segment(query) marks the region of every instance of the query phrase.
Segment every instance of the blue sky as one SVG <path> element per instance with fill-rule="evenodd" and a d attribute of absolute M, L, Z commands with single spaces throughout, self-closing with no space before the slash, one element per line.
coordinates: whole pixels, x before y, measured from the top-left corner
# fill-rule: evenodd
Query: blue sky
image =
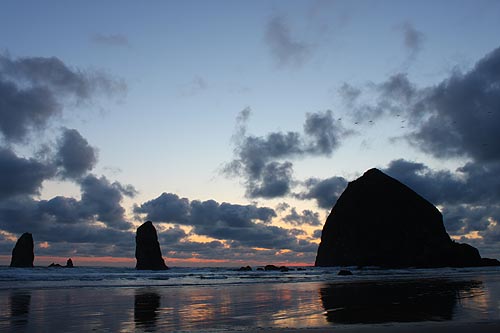
<path fill-rule="evenodd" d="M 46 2 L 4 1 L 0 6 L 0 98 L 4 100 L 0 111 L 1 153 L 0 248 L 6 263 L 16 238 L 24 231 L 33 232 L 38 256 L 133 258 L 135 226 L 150 217 L 158 228 L 166 263 L 191 264 L 194 259 L 206 265 L 222 259 L 224 263 L 313 263 L 322 223 L 346 184 L 371 167 L 378 167 L 411 187 L 442 209 L 447 230 L 454 237 L 478 247 L 483 255 L 500 257 L 499 194 L 495 172 L 500 169 L 497 128 L 500 123 L 499 55 L 500 7 L 499 1 L 151 1 L 146 4 L 127 1 Z"/>

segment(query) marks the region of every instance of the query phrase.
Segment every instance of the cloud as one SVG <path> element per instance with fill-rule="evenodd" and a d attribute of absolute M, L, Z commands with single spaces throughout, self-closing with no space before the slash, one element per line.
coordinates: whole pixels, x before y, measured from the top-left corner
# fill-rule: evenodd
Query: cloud
<path fill-rule="evenodd" d="M 302 192 L 295 195 L 298 198 L 303 200 L 308 199 L 312 199 L 316 200 L 318 207 L 330 210 L 347 185 L 347 180 L 342 177 L 333 177 L 325 179 L 310 178 L 303 182 L 304 187 L 305 186 L 306 190 Z"/>
<path fill-rule="evenodd" d="M 294 185 L 293 174 L 293 163 L 284 159 L 292 159 L 303 158 L 307 156 L 330 156 L 340 145 L 342 139 L 352 133 L 344 129 L 340 121 L 334 121 L 332 111 L 328 110 L 323 112 L 311 113 L 306 114 L 306 118 L 304 126 L 304 133 L 294 132 L 272 132 L 264 136 L 255 136 L 247 134 L 246 124 L 250 111 L 247 107 L 238 117 L 236 133 L 233 137 L 235 158 L 224 167 L 224 174 L 231 176 L 243 176 L 245 183 L 247 196 L 251 198 L 261 197 L 268 198 L 279 197 L 289 194 L 291 189 Z"/>
<path fill-rule="evenodd" d="M 301 66 L 309 56 L 311 52 L 311 46 L 304 42 L 299 41 L 294 38 L 287 23 L 283 17 L 277 15 L 272 17 L 271 17 L 266 26 L 265 35 L 265 40 L 276 62 L 280 66 Z"/>
<path fill-rule="evenodd" d="M 292 225 L 296 226 L 309 225 L 314 226 L 318 226 L 322 225 L 319 219 L 319 214 L 310 210 L 303 210 L 301 215 L 298 213 L 295 208 L 290 209 L 290 213 L 283 218 L 283 221 Z"/>
<path fill-rule="evenodd" d="M 62 168 L 61 176 L 68 178 L 78 178 L 84 175 L 93 169 L 97 162 L 97 154 L 95 148 L 89 145 L 88 141 L 75 129 L 65 129 L 58 143 L 58 150 L 56 158 L 55 156 L 57 166 Z"/>
<path fill-rule="evenodd" d="M 91 41 L 97 44 L 108 46 L 125 47 L 131 46 L 128 39 L 126 35 L 121 34 L 104 34 L 96 33 L 91 36 Z"/>
<path fill-rule="evenodd" d="M 0 147 L 0 200 L 17 195 L 37 195 L 41 189 L 44 180 L 49 179 L 55 175 L 55 170 L 51 165 L 47 165 L 31 158 L 18 157 L 11 149 Z"/>
<path fill-rule="evenodd" d="M 247 189 L 246 196 L 253 198 L 259 197 L 266 198 L 272 198 L 284 196 L 289 193 L 292 185 L 293 164 L 289 162 L 280 163 L 278 162 L 271 162 L 266 164 L 260 172 L 258 181 L 249 180 L 247 184 Z"/>
<path fill-rule="evenodd" d="M 61 107 L 52 94 L 46 87 L 21 88 L 11 82 L 4 80 L 0 73 L 0 131 L 6 141 L 13 142 L 19 142 L 23 140 L 31 130 L 39 130 L 44 129 L 50 119 L 60 114 Z"/>
<path fill-rule="evenodd" d="M 133 256 L 134 243 L 132 230 L 133 225 L 124 217 L 125 209 L 120 205 L 124 195 L 130 194 L 130 186 L 121 184 L 117 182 L 111 183 L 104 177 L 98 178 L 91 174 L 81 179 L 81 200 L 69 197 L 57 196 L 48 200 L 35 200 L 30 193 L 25 193 L 14 196 L 0 198 L 0 230 L 17 235 L 30 231 L 38 242 L 48 242 L 50 248 L 42 250 L 39 254 L 62 255 L 69 255 L 73 254 L 92 256 L 106 256 L 115 255 L 121 257 Z"/>
<path fill-rule="evenodd" d="M 11 142 L 22 142 L 31 131 L 40 131 L 46 128 L 50 120 L 54 119 L 61 115 L 63 103 L 69 99 L 79 102 L 89 101 L 98 94 L 103 93 L 112 94 L 123 91 L 127 88 L 124 83 L 110 77 L 103 73 L 73 69 L 67 66 L 59 59 L 55 57 L 29 57 L 13 59 L 5 55 L 0 55 L 0 131 L 6 141 Z"/>
<path fill-rule="evenodd" d="M 404 137 L 413 145 L 422 151 L 439 159 L 456 158 L 468 158 L 477 162 L 490 163 L 500 161 L 500 149 L 495 143 L 500 141 L 500 111 L 500 52 L 500 47 L 481 58 L 469 71 L 463 73 L 457 69 L 438 84 L 420 88 L 410 81 L 406 73 L 399 73 L 392 76 L 385 82 L 368 85 L 363 94 L 358 94 L 359 88 L 346 85 L 339 93 L 347 101 L 346 105 L 356 119 L 372 119 L 384 117 L 398 117 L 409 131 Z M 361 95 L 373 95 L 376 102 L 364 102 Z M 357 93 L 349 94 L 350 89 Z"/>
<path fill-rule="evenodd" d="M 188 224 L 188 217 L 190 210 L 190 204 L 188 199 L 184 198 L 179 198 L 176 194 L 170 193 L 163 193 L 158 197 L 144 203 L 140 206 L 134 206 L 134 212 L 138 214 L 146 214 L 145 219 L 147 220 L 169 222 L 182 224 L 184 225 Z"/>
<path fill-rule="evenodd" d="M 406 49 L 408 50 L 411 61 L 415 58 L 417 54 L 422 48 L 425 37 L 423 33 L 415 28 L 410 22 L 406 22 L 399 26 L 403 35 L 403 42 Z"/>
<path fill-rule="evenodd" d="M 418 112 L 426 116 L 420 123 L 410 138 L 411 142 L 416 143 L 422 150 L 440 158 L 466 156 L 482 162 L 500 161 L 500 149 L 496 143 L 500 141 L 500 134 L 498 130 L 500 123 L 500 74 L 500 47 L 479 60 L 469 72 L 463 73 L 457 71 L 438 85 L 429 89 L 425 97 L 420 100 L 414 107 L 414 112 Z"/>
<path fill-rule="evenodd" d="M 131 191 L 124 191 L 122 186 L 119 182 L 110 183 L 103 175 L 99 178 L 93 175 L 89 175 L 82 179 L 80 183 L 82 192 L 81 197 L 81 201 L 82 209 L 85 213 L 89 213 L 96 216 L 97 220 L 102 222 L 111 227 L 123 230 L 129 229 L 132 225 L 124 218 L 125 209 L 120 205 L 124 194 L 129 195 Z"/>
<path fill-rule="evenodd" d="M 258 207 L 254 205 L 241 205 L 226 203 L 219 203 L 213 200 L 201 201 L 196 200 L 190 201 L 185 198 L 179 198 L 176 194 L 165 193 L 134 208 L 135 214 L 144 214 L 146 218 L 156 217 L 155 222 L 169 223 L 193 227 L 192 231 L 194 234 L 206 236 L 228 243 L 232 247 L 254 247 L 272 249 L 288 249 L 294 251 L 316 251 L 317 245 L 296 238 L 293 231 L 284 228 L 268 225 L 276 215 L 273 209 L 266 207 Z"/>
<path fill-rule="evenodd" d="M 273 209 L 264 207 L 259 208 L 254 205 L 238 205 L 226 203 L 220 204 L 213 200 L 201 201 L 195 200 L 190 202 L 188 198 L 181 198 L 172 193 L 163 193 L 158 197 L 133 208 L 136 214 L 146 214 L 145 218 L 153 221 L 195 226 L 203 226 L 208 224 L 221 223 L 226 226 L 233 227 L 246 227 L 254 225 L 253 220 L 258 220 L 262 222 L 267 222 L 276 215 Z"/>
<path fill-rule="evenodd" d="M 304 132 L 307 137 L 309 137 L 309 143 L 306 145 L 305 152 L 315 155 L 319 155 L 330 156 L 336 148 L 340 146 L 341 139 L 350 133 L 341 126 L 339 122 L 334 121 L 332 111 L 328 110 L 329 111 L 314 113 L 306 113 L 306 120 L 304 126 Z"/>
<path fill-rule="evenodd" d="M 120 248 L 119 256 L 129 256 L 134 245 L 128 245 L 128 239 L 134 240 L 129 230 L 133 225 L 125 219 L 125 210 L 120 204 L 124 196 L 133 196 L 137 191 L 130 185 L 125 185 L 89 174 L 97 162 L 96 151 L 78 131 L 73 129 L 64 129 L 55 147 L 44 145 L 37 146 L 41 132 L 62 114 L 64 105 L 69 102 L 90 102 L 101 93 L 114 93 L 124 88 L 123 84 L 105 74 L 94 71 L 84 71 L 68 67 L 59 58 L 29 57 L 15 59 L 3 54 L 0 57 L 0 131 L 5 147 L 0 147 L 0 231 L 17 235 L 27 231 L 33 233 L 37 239 L 50 245 L 39 248 L 42 254 L 65 255 L 57 251 L 70 251 L 84 255 L 112 255 L 115 246 Z M 48 200 L 34 199 L 41 193 L 43 181 L 53 179 L 58 176 L 76 182 L 81 188 L 81 199 L 57 196 Z M 33 158 L 18 156 L 12 147 L 21 147 L 18 143 L 27 144 L 40 151 Z M 33 142 L 27 140 L 36 132 L 37 140 Z"/>
<path fill-rule="evenodd" d="M 36 200 L 28 196 L 18 196 L 7 199 L 0 200 L 0 229 L 15 235 L 20 235 L 24 232 L 32 232 L 36 243 L 47 242 L 51 246 L 46 250 L 37 249 L 37 255 L 44 254 L 62 256 L 78 255 L 87 256 L 102 256 L 115 255 L 120 257 L 133 256 L 134 241 L 133 235 L 130 231 L 116 229 L 107 225 L 96 223 L 94 212 L 84 207 L 82 202 L 72 198 L 56 197 L 50 200 Z M 113 248 L 117 248 L 121 250 L 114 253 Z"/>

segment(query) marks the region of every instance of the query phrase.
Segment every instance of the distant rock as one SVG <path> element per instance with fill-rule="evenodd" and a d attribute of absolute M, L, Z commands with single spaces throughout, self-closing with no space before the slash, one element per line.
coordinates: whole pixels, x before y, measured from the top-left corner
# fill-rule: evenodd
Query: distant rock
<path fill-rule="evenodd" d="M 353 274 L 351 271 L 347 270 L 340 270 L 337 275 L 344 276 L 354 275 Z"/>
<path fill-rule="evenodd" d="M 137 228 L 136 239 L 136 249 L 135 256 L 137 260 L 136 269 L 139 270 L 164 270 L 168 269 L 162 257 L 160 246 L 159 244 L 156 230 L 151 221 L 147 221 Z"/>
<path fill-rule="evenodd" d="M 59 264 L 53 263 L 52 263 L 47 267 L 52 268 L 61 268 L 64 267 Z"/>
<path fill-rule="evenodd" d="M 69 268 L 73 268 L 74 266 L 73 262 L 71 258 L 70 257 L 67 261 L 66 266 L 64 267 Z"/>
<path fill-rule="evenodd" d="M 240 267 L 237 271 L 252 271 L 252 268 L 249 266 L 242 266 L 244 267 Z"/>
<path fill-rule="evenodd" d="M 33 238 L 31 233 L 24 233 L 17 241 L 15 246 L 12 251 L 12 256 L 11 260 L 10 267 L 33 267 L 34 257 L 34 247 Z"/>
<path fill-rule="evenodd" d="M 368 266 L 393 267 L 462 267 L 500 264 L 497 260 L 481 258 L 477 249 L 469 245 L 457 243 L 451 240 L 444 227 L 442 215 L 436 207 L 405 185 L 376 169 L 370 169 L 361 177 L 349 183 L 333 208 L 324 226 L 315 264 L 317 266 Z"/>
<path fill-rule="evenodd" d="M 500 261 L 496 259 L 486 258 L 481 258 L 481 265 L 479 266 L 500 266 Z"/>
<path fill-rule="evenodd" d="M 265 271 L 277 271 L 286 272 L 290 270 L 288 267 L 284 266 L 278 266 L 280 267 L 273 265 L 266 265 L 264 268 Z"/>

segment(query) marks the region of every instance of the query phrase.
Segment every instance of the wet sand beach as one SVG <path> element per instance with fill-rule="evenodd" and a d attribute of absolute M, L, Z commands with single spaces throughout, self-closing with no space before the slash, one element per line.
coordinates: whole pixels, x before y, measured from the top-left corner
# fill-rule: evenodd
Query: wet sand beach
<path fill-rule="evenodd" d="M 473 274 L 454 278 L 442 277 L 358 281 L 354 280 L 299 282 L 188 285 L 122 286 L 48 287 L 0 289 L 0 332 L 156 332 L 175 331 L 198 332 L 216 331 L 231 332 L 251 331 L 270 332 L 369 332 L 498 332 L 500 327 L 500 277 L 496 274 L 488 275 Z"/>

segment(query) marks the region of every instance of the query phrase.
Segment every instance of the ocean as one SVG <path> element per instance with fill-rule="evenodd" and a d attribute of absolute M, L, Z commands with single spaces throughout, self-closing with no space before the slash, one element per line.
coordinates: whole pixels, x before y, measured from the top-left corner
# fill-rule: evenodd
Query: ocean
<path fill-rule="evenodd" d="M 319 328 L 341 328 L 368 325 L 392 325 L 400 323 L 484 323 L 500 321 L 500 267 L 423 269 L 408 269 L 348 268 L 354 275 L 338 276 L 340 268 L 300 267 L 287 272 L 273 271 L 238 271 L 234 268 L 188 268 L 174 267 L 166 271 L 137 271 L 132 268 L 96 267 L 55 268 L 37 267 L 32 269 L 0 267 L 0 332 L 73 332 L 242 331 Z"/>

